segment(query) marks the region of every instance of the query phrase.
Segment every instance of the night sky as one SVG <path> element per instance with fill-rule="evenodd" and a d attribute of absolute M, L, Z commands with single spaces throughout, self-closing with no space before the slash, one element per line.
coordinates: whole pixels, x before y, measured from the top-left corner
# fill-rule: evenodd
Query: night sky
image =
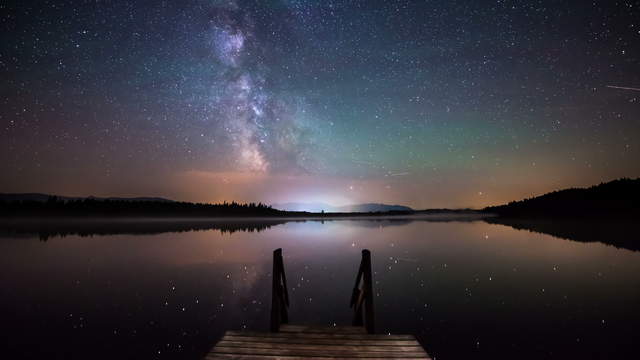
<path fill-rule="evenodd" d="M 228 1 L 206 0 L 156 1 L 68 1 L 5 1 L 0 3 L 0 175 L 0 192 L 40 192 L 82 196 L 162 196 L 178 200 L 201 201 L 326 202 L 338 205 L 362 202 L 398 203 L 416 207 L 478 207 L 526 197 L 565 187 L 590 185 L 619 177 L 640 177 L 640 1 L 302 1 Z"/>

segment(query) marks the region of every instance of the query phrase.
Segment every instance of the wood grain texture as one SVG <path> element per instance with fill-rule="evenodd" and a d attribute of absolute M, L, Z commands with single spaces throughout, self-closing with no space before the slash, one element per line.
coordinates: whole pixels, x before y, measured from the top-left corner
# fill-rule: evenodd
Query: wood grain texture
<path fill-rule="evenodd" d="M 216 360 L 220 359 L 233 360 L 352 360 L 355 358 L 341 357 L 313 357 L 281 356 L 259 355 L 250 355 L 228 354 L 210 354 L 205 357 L 205 360 Z M 407 357 L 403 358 L 394 358 L 394 360 L 409 360 L 422 359 L 431 360 L 431 358 L 416 358 Z M 380 358 L 357 358 L 357 360 L 380 360 Z"/>
<path fill-rule="evenodd" d="M 272 333 L 228 331 L 207 356 L 206 359 L 239 359 L 250 360 L 281 359 L 285 360 L 308 359 L 324 360 L 333 359 L 429 359 L 428 354 L 412 335 L 388 335 L 368 334 L 363 327 L 344 326 L 338 327 L 325 327 L 282 324 L 279 333 Z"/>

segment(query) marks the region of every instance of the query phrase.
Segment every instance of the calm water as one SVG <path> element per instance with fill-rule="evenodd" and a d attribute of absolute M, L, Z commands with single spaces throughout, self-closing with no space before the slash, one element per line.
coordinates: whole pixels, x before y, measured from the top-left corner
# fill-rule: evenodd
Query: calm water
<path fill-rule="evenodd" d="M 244 231 L 245 225 L 226 229 L 168 232 L 160 224 L 155 235 L 151 225 L 140 231 L 128 224 L 124 235 L 114 231 L 93 231 L 109 235 L 47 237 L 47 242 L 26 231 L 0 237 L 0 292 L 4 349 L 21 358 L 172 358 L 199 359 L 226 329 L 267 330 L 269 320 L 272 249 L 283 248 L 291 301 L 290 316 L 291 322 L 328 325 L 350 324 L 349 298 L 363 248 L 371 249 L 373 257 L 376 317 L 378 333 L 415 333 L 430 354 L 438 359 L 481 358 L 612 358 L 635 352 L 640 320 L 640 253 L 598 243 L 581 243 L 480 221 L 464 222 L 342 220 L 338 221 L 273 223 L 259 231 Z"/>

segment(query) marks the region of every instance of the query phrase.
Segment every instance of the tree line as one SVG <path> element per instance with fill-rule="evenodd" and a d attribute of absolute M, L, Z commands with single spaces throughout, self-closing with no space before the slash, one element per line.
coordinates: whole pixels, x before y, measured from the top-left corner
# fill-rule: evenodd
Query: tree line
<path fill-rule="evenodd" d="M 285 211 L 278 210 L 261 203 L 247 203 L 227 202 L 215 204 L 166 201 L 154 201 L 108 200 L 87 199 L 71 200 L 62 200 L 52 195 L 47 201 L 0 201 L 0 216 L 7 217 L 36 216 L 72 216 L 76 217 L 103 216 L 128 216 L 169 217 L 173 216 L 186 217 L 192 217 L 279 216 L 286 215 Z"/>

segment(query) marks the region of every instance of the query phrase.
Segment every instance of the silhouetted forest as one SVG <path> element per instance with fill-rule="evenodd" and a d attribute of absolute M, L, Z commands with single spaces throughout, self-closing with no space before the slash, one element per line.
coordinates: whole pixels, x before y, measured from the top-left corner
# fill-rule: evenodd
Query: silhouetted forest
<path fill-rule="evenodd" d="M 8 201 L 0 202 L 0 216 L 5 217 L 63 216 L 68 217 L 98 217 L 102 216 L 111 217 L 130 217 L 134 216 L 155 217 L 222 217 L 283 216 L 287 213 L 261 203 L 240 204 L 235 202 L 218 204 L 212 204 L 166 201 L 140 201 L 118 200 L 98 200 L 90 198 L 75 200 L 62 200 L 52 195 L 47 201 Z"/>
<path fill-rule="evenodd" d="M 260 203 L 241 204 L 236 202 L 217 204 L 178 202 L 164 199 L 156 200 L 144 200 L 145 198 L 122 199 L 106 198 L 69 198 L 53 196 L 48 197 L 46 201 L 36 200 L 6 200 L 8 194 L 4 194 L 5 201 L 0 197 L 0 217 L 72 217 L 76 218 L 115 217 L 176 217 L 180 218 L 217 217 L 314 217 L 322 218 L 341 217 L 411 215 L 414 211 L 396 211 L 357 213 L 314 213 L 299 211 L 287 211 L 275 209 L 270 206 Z"/>
<path fill-rule="evenodd" d="M 399 216 L 417 214 L 457 214 L 461 215 L 490 214 L 498 215 L 502 218 L 578 218 L 589 217 L 632 218 L 640 215 L 640 179 L 629 179 L 625 178 L 601 184 L 588 188 L 575 188 L 556 191 L 540 196 L 518 201 L 514 201 L 504 205 L 488 207 L 480 211 L 468 209 L 453 210 L 447 209 L 432 209 L 416 211 L 396 211 L 357 213 L 316 213 L 278 210 L 261 203 L 240 204 L 235 202 L 218 204 L 179 202 L 164 199 L 140 198 L 131 199 L 111 198 L 61 198 L 51 195 L 46 201 L 30 200 L 11 200 L 10 194 L 0 198 L 0 217 L 177 217 L 184 218 L 207 217 L 316 217 L 320 218 L 339 217 L 380 216 L 388 215 Z"/>
<path fill-rule="evenodd" d="M 553 218 L 576 218 L 593 217 L 626 218 L 637 217 L 640 213 L 640 179 L 632 179 L 624 178 L 586 188 L 574 188 L 556 191 L 540 196 L 518 201 L 514 201 L 505 205 L 488 207 L 482 211 L 496 214 L 502 217 Z"/>

